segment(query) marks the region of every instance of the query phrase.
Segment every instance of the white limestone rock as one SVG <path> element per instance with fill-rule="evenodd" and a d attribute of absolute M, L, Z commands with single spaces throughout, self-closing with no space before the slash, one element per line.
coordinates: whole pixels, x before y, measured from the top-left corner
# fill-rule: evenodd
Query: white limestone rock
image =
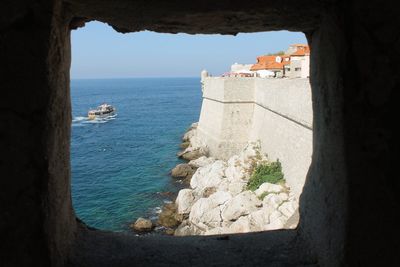
<path fill-rule="evenodd" d="M 255 141 L 257 142 L 249 142 L 246 146 L 241 153 L 241 155 L 245 158 L 247 158 L 261 156 L 260 152 L 261 148 L 261 142 L 259 141 Z"/>
<path fill-rule="evenodd" d="M 240 160 L 238 156 L 232 156 L 228 161 L 228 166 L 225 171 L 225 175 L 230 182 L 239 181 L 246 179 L 246 172 L 244 168 L 243 169 L 243 164 Z"/>
<path fill-rule="evenodd" d="M 217 227 L 210 229 L 202 233 L 202 235 L 216 235 L 225 234 L 227 230 L 222 227 Z"/>
<path fill-rule="evenodd" d="M 176 201 L 177 209 L 178 214 L 187 214 L 190 212 L 191 208 L 194 203 L 195 199 L 195 197 L 193 194 L 193 190 L 191 189 L 183 189 L 179 191 Z"/>
<path fill-rule="evenodd" d="M 189 129 L 192 130 L 193 129 L 197 129 L 199 123 L 197 122 L 193 122 L 195 123 L 192 123 Z"/>
<path fill-rule="evenodd" d="M 262 203 L 252 191 L 244 191 L 228 201 L 222 211 L 222 219 L 228 221 L 232 221 L 236 220 L 241 216 L 246 215 L 254 211 L 258 208 L 262 206 Z"/>
<path fill-rule="evenodd" d="M 279 193 L 283 191 L 284 189 L 284 187 L 280 185 L 270 183 L 266 182 L 266 183 L 261 184 L 257 190 L 255 190 L 255 194 L 259 197 L 264 193 Z"/>
<path fill-rule="evenodd" d="M 267 195 L 263 200 L 263 206 L 267 206 L 276 209 L 285 201 L 286 201 L 288 196 L 285 193 L 277 194 L 272 193 L 272 194 Z"/>
<path fill-rule="evenodd" d="M 184 236 L 193 235 L 197 235 L 201 234 L 201 232 L 198 228 L 193 225 L 190 224 L 188 220 L 185 220 L 178 226 L 174 233 L 175 236 Z"/>
<path fill-rule="evenodd" d="M 246 233 L 251 231 L 251 226 L 250 221 L 248 216 L 243 216 L 239 218 L 234 222 L 230 225 L 230 227 L 224 232 L 229 233 Z"/>
<path fill-rule="evenodd" d="M 273 211 L 269 217 L 270 224 L 265 225 L 263 230 L 268 231 L 266 230 L 271 230 L 282 229 L 284 226 L 287 220 L 287 218 L 282 215 L 283 214 L 276 210 L 274 212 Z"/>
<path fill-rule="evenodd" d="M 229 183 L 228 187 L 228 191 L 234 196 L 235 196 L 244 191 L 246 187 L 247 183 L 248 182 L 239 181 L 237 182 L 233 182 Z"/>
<path fill-rule="evenodd" d="M 218 191 L 207 198 L 201 198 L 193 204 L 189 217 L 190 224 L 191 223 L 207 230 L 214 227 L 218 227 L 222 221 L 221 215 L 221 211 L 224 204 L 228 202 L 232 197 L 230 193 L 222 191 Z"/>
<path fill-rule="evenodd" d="M 186 225 L 184 226 L 180 226 L 175 230 L 174 235 L 177 236 L 184 236 L 193 235 L 194 233 L 194 232 L 190 226 Z"/>
<path fill-rule="evenodd" d="M 197 159 L 203 156 L 208 156 L 208 148 L 204 146 L 196 147 L 192 146 L 188 146 L 184 151 L 178 153 L 177 156 L 190 161 L 193 160 Z"/>
<path fill-rule="evenodd" d="M 297 207 L 296 203 L 292 201 L 287 201 L 280 205 L 281 206 L 277 209 L 287 218 L 291 217 L 295 212 L 297 208 Z"/>
<path fill-rule="evenodd" d="M 192 160 L 188 163 L 191 167 L 196 168 L 203 167 L 211 164 L 215 162 L 216 161 L 213 157 L 209 157 L 203 156 L 197 159 L 193 160 Z"/>
<path fill-rule="evenodd" d="M 217 187 L 221 184 L 224 177 L 224 171 L 226 167 L 226 165 L 224 161 L 220 160 L 216 161 L 212 164 L 202 167 L 201 167 L 196 171 L 191 180 L 190 184 L 191 188 L 201 191 L 207 187 L 214 187 L 219 188 Z"/>
<path fill-rule="evenodd" d="M 189 141 L 194 137 L 192 136 L 195 136 L 197 132 L 197 125 L 194 126 L 196 127 L 192 127 L 195 125 L 193 123 L 190 128 L 184 135 L 182 138 L 182 139 L 184 142 Z"/>
<path fill-rule="evenodd" d="M 269 223 L 269 217 L 264 211 L 260 209 L 249 214 L 248 218 L 249 216 L 250 227 L 252 231 L 262 231 L 262 230 L 264 226 L 265 225 Z"/>

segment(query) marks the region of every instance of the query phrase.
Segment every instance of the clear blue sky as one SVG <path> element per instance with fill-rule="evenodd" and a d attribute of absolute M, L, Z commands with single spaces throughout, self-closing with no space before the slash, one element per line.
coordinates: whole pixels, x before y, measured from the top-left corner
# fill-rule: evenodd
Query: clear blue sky
<path fill-rule="evenodd" d="M 85 27 L 72 31 L 72 58 L 71 79 L 91 78 L 150 77 L 198 77 L 202 69 L 207 69 L 212 75 L 219 75 L 227 71 L 233 63 L 255 63 L 257 56 L 286 49 L 292 43 L 307 43 L 304 34 L 285 31 L 242 34 L 236 36 L 214 35 L 165 34 L 150 32 L 143 32 L 124 34 L 118 33 L 106 24 L 98 22 L 87 23 Z"/>

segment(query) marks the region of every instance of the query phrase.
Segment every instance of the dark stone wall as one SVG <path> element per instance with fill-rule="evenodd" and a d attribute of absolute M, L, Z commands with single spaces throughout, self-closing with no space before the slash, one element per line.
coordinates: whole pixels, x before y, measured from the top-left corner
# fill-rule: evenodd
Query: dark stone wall
<path fill-rule="evenodd" d="M 1 233 L 0 266 L 41 266 L 60 265 L 64 261 L 71 242 L 75 221 L 71 206 L 70 193 L 69 150 L 70 128 L 69 72 L 70 60 L 69 29 L 65 26 L 68 21 L 62 18 L 61 2 L 53 1 L 7 1 L 1 3 L 0 46 L 0 86 L 1 90 L 0 105 L 0 176 L 0 229 Z"/>
<path fill-rule="evenodd" d="M 341 6 L 343 11 L 346 46 L 346 63 L 343 68 L 343 82 L 345 89 L 343 93 L 344 134 L 346 153 L 346 165 L 348 181 L 349 203 L 347 236 L 348 242 L 346 249 L 348 264 L 352 266 L 400 266 L 400 230 L 396 218 L 400 205 L 399 197 L 400 183 L 398 171 L 396 164 L 399 152 L 399 136 L 398 124 L 399 118 L 396 111 L 399 99 L 400 83 L 400 70 L 399 66 L 400 54 L 398 47 L 400 43 L 400 17 L 392 1 L 378 1 L 374 0 L 367 3 L 363 1 L 353 1 L 350 5 Z"/>
<path fill-rule="evenodd" d="M 98 20 L 109 24 L 121 32 L 128 32 L 146 30 L 174 33 L 182 32 L 194 34 L 199 33 L 210 33 L 233 34 L 240 32 L 247 32 L 268 31 L 285 29 L 295 31 L 305 31 L 314 29 L 319 22 L 321 2 L 316 0 L 305 0 L 301 1 L 291 0 L 268 1 L 262 0 L 254 0 L 248 3 L 238 0 L 221 0 L 217 1 L 207 0 L 188 1 L 176 0 L 163 1 L 157 0 L 116 0 L 112 1 L 102 0 L 66 0 L 67 5 L 75 16 Z"/>
<path fill-rule="evenodd" d="M 185 265 L 199 266 L 212 265 L 261 266 L 399 266 L 399 232 L 395 218 L 400 205 L 397 195 L 400 185 L 396 169 L 396 157 L 399 150 L 396 109 L 399 89 L 399 73 L 400 17 L 394 6 L 395 1 L 350 1 L 284 0 L 243 2 L 234 0 L 211 1 L 207 0 L 180 1 L 132 0 L 50 0 L 5 0 L 0 3 L 0 86 L 2 93 L 0 100 L 0 191 L 1 266 L 86 266 Z M 227 237 L 147 238 L 88 230 L 85 226 L 76 224 L 70 197 L 70 179 L 69 150 L 71 111 L 69 93 L 70 48 L 69 27 L 76 28 L 92 18 L 108 23 L 121 32 L 152 30 L 161 32 L 214 33 L 228 34 L 285 29 L 305 32 L 312 48 L 311 70 L 314 116 L 314 150 L 313 159 L 300 204 L 300 225 L 296 231 L 284 231 Z"/>

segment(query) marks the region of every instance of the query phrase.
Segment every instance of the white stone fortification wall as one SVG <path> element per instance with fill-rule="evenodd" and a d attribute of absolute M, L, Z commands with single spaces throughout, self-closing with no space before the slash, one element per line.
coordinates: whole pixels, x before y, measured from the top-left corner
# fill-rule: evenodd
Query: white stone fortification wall
<path fill-rule="evenodd" d="M 229 77 L 208 77 L 203 80 L 204 86 L 203 101 L 198 129 L 199 136 L 209 148 L 211 157 L 226 159 L 242 150 L 247 142 L 260 140 L 262 152 L 266 153 L 271 160 L 279 159 L 282 164 L 285 178 L 295 193 L 300 194 L 311 161 L 312 149 L 312 109 L 310 84 L 308 79 L 272 79 Z"/>
<path fill-rule="evenodd" d="M 201 112 L 199 121 L 198 134 L 202 140 L 206 143 L 209 148 L 211 156 L 219 158 L 226 159 L 242 150 L 249 139 L 252 126 L 252 120 L 254 108 L 254 80 L 246 78 L 236 77 L 222 78 L 224 77 L 208 77 L 203 80 L 204 85 L 203 100 Z"/>
<path fill-rule="evenodd" d="M 270 159 L 274 161 L 278 159 L 282 164 L 283 170 L 287 181 L 294 193 L 298 195 L 301 193 L 309 166 L 311 162 L 312 150 L 312 113 L 311 90 L 308 79 L 283 79 L 261 80 L 256 81 L 255 105 L 252 128 L 250 136 L 250 141 L 260 140 L 262 152 L 266 153 Z"/>

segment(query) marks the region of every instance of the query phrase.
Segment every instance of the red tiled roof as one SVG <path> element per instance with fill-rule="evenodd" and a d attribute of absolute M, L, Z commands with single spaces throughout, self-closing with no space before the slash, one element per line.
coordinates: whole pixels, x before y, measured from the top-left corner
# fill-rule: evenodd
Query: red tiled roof
<path fill-rule="evenodd" d="M 291 54 L 291 56 L 302 56 L 309 55 L 310 53 L 310 48 L 309 46 L 299 47 L 301 46 L 297 47 L 297 51 Z"/>
<path fill-rule="evenodd" d="M 285 63 L 276 62 L 276 57 L 278 56 L 261 56 L 257 57 L 257 63 L 253 65 L 250 69 L 251 71 L 264 70 L 279 69 L 283 69 L 283 66 L 288 63 L 285 62 Z"/>
<path fill-rule="evenodd" d="M 264 70 L 282 70 L 285 65 L 289 65 L 290 63 L 290 57 L 293 56 L 302 56 L 309 55 L 310 53 L 310 49 L 308 45 L 300 44 L 294 44 L 290 46 L 295 46 L 297 50 L 297 51 L 292 54 L 288 55 L 280 55 L 278 56 L 282 58 L 281 62 L 276 62 L 276 59 L 277 55 L 267 56 L 261 56 L 257 57 L 257 63 L 253 65 L 250 69 L 251 71 Z M 286 59 L 289 58 L 288 62 L 284 59 Z"/>

